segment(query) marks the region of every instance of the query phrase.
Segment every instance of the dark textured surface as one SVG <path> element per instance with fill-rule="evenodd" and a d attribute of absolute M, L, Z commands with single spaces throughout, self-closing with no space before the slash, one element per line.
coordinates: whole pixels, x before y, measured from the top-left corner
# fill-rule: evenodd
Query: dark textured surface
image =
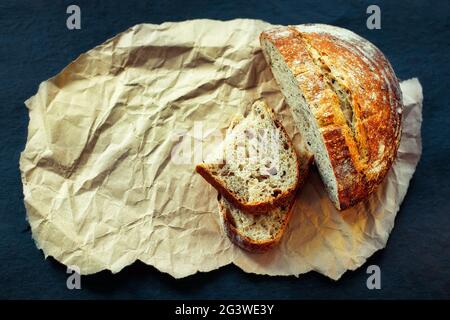
<path fill-rule="evenodd" d="M 369 298 L 450 298 L 450 207 L 449 203 L 450 195 L 450 114 L 449 97 L 450 71 L 450 1 L 394 1 L 244 1 L 240 4 L 233 1 L 224 1 L 220 3 L 192 1 L 34 1 L 0 1 L 0 112 L 0 171 L 1 177 L 0 200 L 0 298 L 276 298 L 280 299 L 289 298 Z M 82 278 L 82 290 L 67 290 L 66 285 L 66 268 L 52 259 L 44 260 L 42 252 L 36 249 L 25 216 L 18 161 L 26 140 L 28 114 L 23 102 L 37 91 L 39 83 L 54 75 L 77 56 L 127 28 L 139 23 L 158 23 L 199 18 L 208 18 L 226 20 L 240 17 L 261 19 L 278 24 L 293 24 L 316 22 L 331 24 L 351 29 L 376 44 L 389 58 L 399 78 L 403 79 L 418 76 L 424 89 L 423 155 L 396 220 L 396 225 L 385 249 L 377 253 L 359 270 L 346 273 L 340 281 L 334 282 L 314 273 L 299 277 L 269 277 L 246 274 L 232 265 L 207 274 L 199 274 L 178 281 L 142 263 L 136 263 L 116 275 L 106 272 Z M 70 31 L 66 28 L 66 8 L 71 3 L 79 4 L 82 12 L 82 30 Z M 371 291 L 366 288 L 366 265 L 378 264 L 382 271 L 382 290 Z M 380 5 L 382 13 L 382 30 L 368 30 L 366 26 L 366 6 L 376 3 Z"/>

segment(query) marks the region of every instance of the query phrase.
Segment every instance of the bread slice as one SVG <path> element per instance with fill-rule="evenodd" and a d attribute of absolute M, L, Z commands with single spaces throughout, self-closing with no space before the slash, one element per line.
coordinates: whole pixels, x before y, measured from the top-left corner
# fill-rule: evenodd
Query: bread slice
<path fill-rule="evenodd" d="M 200 174 L 214 187 L 234 206 L 238 209 L 255 214 L 263 213 L 285 204 L 294 195 L 299 183 L 299 165 L 296 153 L 291 141 L 282 125 L 276 119 L 273 111 L 263 101 L 256 101 L 247 116 L 234 118 L 228 130 L 226 137 L 215 155 L 210 156 L 202 163 L 196 166 L 196 171 Z"/>
<path fill-rule="evenodd" d="M 292 210 L 295 200 L 295 195 L 286 203 L 263 214 L 257 215 L 246 213 L 236 208 L 219 194 L 218 197 L 219 210 L 224 231 L 232 242 L 243 249 L 252 252 L 258 253 L 267 251 L 277 245 L 282 237 L 292 214 Z M 302 148 L 299 155 L 300 169 L 300 187 L 306 180 L 313 157 L 305 148 Z"/>
<path fill-rule="evenodd" d="M 394 161 L 400 140 L 402 104 L 398 81 L 392 68 L 384 56 L 372 43 L 345 29 L 320 24 L 318 25 L 302 25 L 294 27 L 281 27 L 263 32 L 260 37 L 261 45 L 265 57 L 284 95 L 303 138 L 307 141 L 330 199 L 339 210 L 345 209 L 367 198 L 380 184 Z"/>

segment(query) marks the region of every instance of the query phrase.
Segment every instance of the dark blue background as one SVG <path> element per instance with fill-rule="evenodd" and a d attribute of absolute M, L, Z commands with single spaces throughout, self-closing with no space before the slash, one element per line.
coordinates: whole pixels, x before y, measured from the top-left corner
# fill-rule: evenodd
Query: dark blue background
<path fill-rule="evenodd" d="M 426 298 L 450 298 L 450 204 L 450 130 L 449 97 L 450 63 L 450 1 L 388 1 L 244 1 L 240 3 L 233 1 L 147 1 L 34 1 L 0 1 L 0 146 L 0 297 L 5 298 L 277 298 Z M 216 271 L 177 280 L 141 263 L 135 263 L 116 275 L 105 272 L 82 278 L 82 290 L 67 290 L 65 267 L 51 259 L 45 260 L 41 251 L 36 249 L 26 220 L 18 162 L 26 141 L 28 114 L 23 102 L 37 91 L 39 83 L 54 75 L 79 55 L 118 33 L 138 23 L 158 23 L 199 18 L 208 18 L 226 20 L 240 17 L 261 19 L 277 24 L 296 24 L 312 22 L 327 23 L 351 29 L 376 44 L 389 58 L 399 78 L 403 79 L 418 76 L 424 88 L 423 155 L 397 218 L 396 226 L 389 239 L 387 248 L 376 254 L 359 270 L 346 273 L 340 281 L 335 282 L 312 272 L 300 277 L 269 277 L 246 274 L 232 265 Z M 80 5 L 82 13 L 82 30 L 70 31 L 66 28 L 66 8 L 71 3 Z M 378 264 L 382 271 L 382 290 L 369 291 L 366 287 L 366 265 Z M 382 30 L 368 30 L 366 26 L 366 6 L 376 3 L 382 8 Z"/>

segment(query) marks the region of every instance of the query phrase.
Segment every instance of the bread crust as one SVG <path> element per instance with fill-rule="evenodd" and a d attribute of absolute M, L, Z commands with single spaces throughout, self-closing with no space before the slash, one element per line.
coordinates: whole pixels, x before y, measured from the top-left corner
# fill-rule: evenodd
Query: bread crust
<path fill-rule="evenodd" d="M 223 206 L 220 200 L 221 195 L 219 192 L 218 199 L 219 212 L 224 230 L 230 241 L 244 250 L 254 253 L 264 253 L 277 245 L 280 241 L 292 216 L 293 207 L 295 202 L 296 192 L 289 200 L 289 207 L 279 232 L 271 239 L 262 241 L 260 240 L 254 240 L 240 233 L 236 227 L 232 217 L 227 208 Z M 301 180 L 299 183 L 299 189 L 303 186 L 308 176 L 313 160 L 313 156 L 305 151 L 301 158 L 302 160 L 299 169 Z"/>
<path fill-rule="evenodd" d="M 260 42 L 269 41 L 275 46 L 294 75 L 308 83 L 311 97 L 317 108 L 310 108 L 316 119 L 337 181 L 339 203 L 336 207 L 341 210 L 352 206 L 368 197 L 384 179 L 394 160 L 400 143 L 402 106 L 401 94 L 398 81 L 391 66 L 380 50 L 366 40 L 345 29 L 324 25 L 302 25 L 294 27 L 282 27 L 263 32 L 260 36 Z M 353 118 L 351 127 L 343 117 L 339 99 L 332 89 L 327 92 L 327 85 L 316 71 L 318 67 L 310 54 L 312 47 L 320 56 L 321 61 L 330 71 L 340 75 L 340 84 L 349 92 Z M 299 81 L 300 90 L 304 89 Z M 266 56 L 267 62 L 271 60 Z"/>
<path fill-rule="evenodd" d="M 278 244 L 282 236 L 291 217 L 292 213 L 292 208 L 295 201 L 291 201 L 285 220 L 283 222 L 282 226 L 276 236 L 271 239 L 267 240 L 254 240 L 240 233 L 234 225 L 231 215 L 225 206 L 223 206 L 220 200 L 220 194 L 218 194 L 218 199 L 219 213 L 221 217 L 223 227 L 226 234 L 232 243 L 247 251 L 254 253 L 261 253 L 265 252 L 269 250 Z"/>
<path fill-rule="evenodd" d="M 280 206 L 287 204 L 290 198 L 294 195 L 300 184 L 300 170 L 298 169 L 300 165 L 297 154 L 295 154 L 297 165 L 296 182 L 293 186 L 282 192 L 275 197 L 268 197 L 266 201 L 250 202 L 242 202 L 223 185 L 220 181 L 210 174 L 207 164 L 203 163 L 197 164 L 195 170 L 198 173 L 233 205 L 240 210 L 253 214 L 261 214 Z M 291 140 L 284 127 L 275 117 L 274 109 L 268 108 L 275 124 L 282 132 L 286 139 L 290 147 L 295 153 L 295 149 Z"/>

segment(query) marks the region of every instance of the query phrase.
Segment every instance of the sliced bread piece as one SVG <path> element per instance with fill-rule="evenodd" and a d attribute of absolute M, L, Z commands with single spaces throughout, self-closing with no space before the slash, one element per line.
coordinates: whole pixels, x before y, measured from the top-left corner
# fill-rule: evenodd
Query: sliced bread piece
<path fill-rule="evenodd" d="M 264 55 L 291 109 L 295 121 L 304 139 L 308 142 L 323 181 L 330 197 L 336 208 L 341 210 L 349 207 L 368 197 L 382 181 L 394 161 L 400 140 L 401 128 L 402 101 L 398 81 L 390 64 L 381 52 L 371 43 L 348 30 L 331 26 L 318 24 L 276 28 L 262 33 L 260 39 Z"/>
<path fill-rule="evenodd" d="M 244 212 L 236 208 L 219 194 L 218 197 L 219 210 L 224 231 L 233 243 L 245 250 L 257 253 L 266 251 L 278 244 L 286 229 L 288 223 L 292 214 L 292 210 L 295 200 L 295 195 L 285 204 L 269 211 L 264 214 L 256 215 Z M 303 148 L 299 155 L 300 169 L 300 185 L 302 185 L 306 180 L 312 160 L 312 155 Z"/>
<path fill-rule="evenodd" d="M 295 192 L 299 183 L 299 165 L 296 153 L 291 141 L 281 123 L 276 120 L 273 110 L 261 101 L 256 101 L 252 106 L 249 114 L 245 117 L 236 118 L 229 127 L 226 137 L 215 155 L 208 158 L 202 163 L 196 166 L 196 171 L 201 175 L 214 187 L 232 204 L 237 208 L 246 212 L 257 214 L 266 212 L 279 206 L 286 204 Z"/>

